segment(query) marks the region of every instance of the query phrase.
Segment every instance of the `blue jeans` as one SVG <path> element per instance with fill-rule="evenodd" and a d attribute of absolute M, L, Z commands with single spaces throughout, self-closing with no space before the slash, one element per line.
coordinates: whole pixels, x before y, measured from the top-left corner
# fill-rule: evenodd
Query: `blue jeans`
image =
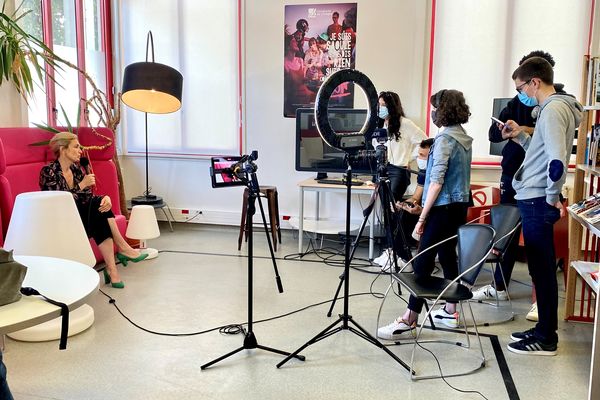
<path fill-rule="evenodd" d="M 2 359 L 2 353 L 0 350 L 0 400 L 13 400 L 13 397 L 9 389 L 8 384 L 6 379 L 7 373 L 7 371 Z"/>
<path fill-rule="evenodd" d="M 560 217 L 559 210 L 546 202 L 545 197 L 539 197 L 525 200 L 518 200 L 517 204 L 521 214 L 524 240 L 529 272 L 536 289 L 537 304 L 539 320 L 535 327 L 535 337 L 544 342 L 553 343 L 558 341 L 557 331 L 558 325 L 558 287 L 556 273 L 556 261 L 553 237 L 553 227 Z"/>

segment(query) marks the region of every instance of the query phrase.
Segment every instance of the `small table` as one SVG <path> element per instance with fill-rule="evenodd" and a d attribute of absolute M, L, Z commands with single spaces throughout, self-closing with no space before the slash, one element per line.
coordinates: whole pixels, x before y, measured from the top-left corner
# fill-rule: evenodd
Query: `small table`
<path fill-rule="evenodd" d="M 74 261 L 50 257 L 36 256 L 14 256 L 14 259 L 27 267 L 27 273 L 22 286 L 34 288 L 47 297 L 68 305 L 70 312 L 87 303 L 90 298 L 97 293 L 99 285 L 99 275 L 94 269 L 86 265 Z M 5 334 L 34 326 L 59 317 L 61 313 L 61 309 L 36 296 L 22 296 L 21 300 L 0 307 L 0 334 Z"/>
<path fill-rule="evenodd" d="M 175 223 L 175 220 L 170 208 L 167 203 L 162 200 L 161 201 L 153 204 L 148 204 L 146 205 L 150 205 L 155 209 L 161 209 L 164 214 L 166 219 L 169 224 L 170 228 L 170 231 L 173 232 L 173 227 L 171 221 Z M 126 205 L 128 210 L 131 210 L 133 206 L 131 200 L 127 200 Z M 165 207 L 168 210 L 166 211 L 165 212 Z M 169 214 L 167 214 L 167 211 L 168 211 Z M 170 218 L 169 217 L 170 214 Z"/>
<path fill-rule="evenodd" d="M 322 184 L 318 182 L 313 178 L 309 178 L 298 183 L 299 191 L 299 216 L 298 227 L 299 231 L 298 246 L 298 252 L 302 254 L 303 250 L 304 214 L 304 193 L 307 191 L 312 191 L 316 192 L 316 213 L 315 220 L 319 221 L 319 206 L 320 192 L 346 193 L 347 189 L 345 185 L 327 184 Z M 369 258 L 374 259 L 373 255 L 375 239 L 374 238 L 375 210 L 372 211 L 370 218 L 369 249 Z M 372 195 L 375 187 L 373 186 L 361 185 L 363 186 L 352 186 L 352 194 Z"/>

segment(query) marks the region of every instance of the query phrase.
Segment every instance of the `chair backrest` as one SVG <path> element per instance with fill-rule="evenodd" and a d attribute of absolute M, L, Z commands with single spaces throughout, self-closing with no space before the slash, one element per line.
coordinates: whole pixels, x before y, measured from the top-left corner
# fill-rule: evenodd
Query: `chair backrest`
<path fill-rule="evenodd" d="M 478 275 L 492 246 L 495 235 L 495 231 L 490 225 L 484 224 L 470 224 L 459 227 L 458 232 L 458 262 L 459 274 L 464 274 L 461 280 L 472 286 L 475 282 Z M 472 268 L 468 273 L 464 272 Z"/>
<path fill-rule="evenodd" d="M 521 219 L 520 213 L 516 205 L 504 204 L 500 204 L 491 208 L 491 225 L 494 229 L 496 233 L 495 237 L 497 241 L 493 247 L 503 255 L 514 233 L 510 236 L 509 234 L 519 223 Z"/>

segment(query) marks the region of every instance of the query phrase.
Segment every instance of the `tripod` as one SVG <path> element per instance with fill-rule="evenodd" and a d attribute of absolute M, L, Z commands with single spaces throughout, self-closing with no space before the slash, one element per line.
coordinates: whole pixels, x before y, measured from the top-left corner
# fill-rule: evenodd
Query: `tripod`
<path fill-rule="evenodd" d="M 386 233 L 386 239 L 388 247 L 392 249 L 392 265 L 394 271 L 398 271 L 397 260 L 393 237 L 391 230 L 391 210 L 394 206 L 394 199 L 391 191 L 389 179 L 385 167 L 380 167 L 378 173 L 378 180 L 372 196 L 369 203 L 363 212 L 363 220 L 358 230 L 356 238 L 352 244 L 350 256 L 350 262 L 353 258 L 360 239 L 370 216 L 375 206 L 377 198 L 381 200 L 383 215 L 383 221 Z M 345 279 L 346 270 L 339 277 L 340 281 L 337 288 L 330 307 L 326 316 L 331 317 L 336 301 Z M 405 252 L 409 252 L 401 225 L 398 224 L 399 233 L 402 237 L 402 244 L 406 247 Z"/>
<path fill-rule="evenodd" d="M 287 352 L 258 344 L 253 329 L 253 216 L 256 211 L 255 202 L 258 198 L 258 202 L 262 217 L 263 224 L 275 272 L 276 281 L 279 293 L 283 293 L 283 287 L 278 272 L 271 240 L 267 226 L 265 215 L 259 193 L 259 186 L 256 174 L 256 167 L 251 161 L 246 164 L 246 173 L 250 175 L 250 179 L 246 179 L 246 185 L 249 191 L 246 219 L 246 227 L 248 234 L 248 328 L 242 346 L 201 366 L 202 371 L 203 370 L 245 349 L 259 349 L 287 356 L 292 356 L 304 362 L 305 357 L 297 354 L 291 355 Z"/>
<path fill-rule="evenodd" d="M 391 357 L 404 367 L 405 369 L 410 370 L 409 366 L 400 359 L 386 347 L 355 321 L 349 313 L 349 283 L 350 251 L 350 227 L 351 205 L 351 180 L 352 174 L 350 160 L 351 159 L 347 158 L 347 167 L 345 179 L 346 187 L 346 216 L 345 259 L 344 272 L 345 276 L 344 283 L 344 311 L 335 322 L 331 324 L 283 360 L 277 366 L 278 369 L 305 348 L 317 342 L 343 330 L 348 330 L 353 333 L 385 351 Z"/>

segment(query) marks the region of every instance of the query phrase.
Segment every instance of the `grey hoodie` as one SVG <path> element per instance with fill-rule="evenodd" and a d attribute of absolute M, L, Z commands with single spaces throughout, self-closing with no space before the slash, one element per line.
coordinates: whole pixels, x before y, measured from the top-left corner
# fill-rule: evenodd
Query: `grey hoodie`
<path fill-rule="evenodd" d="M 533 137 L 524 132 L 520 133 L 514 140 L 521 144 L 526 151 L 524 162 L 515 175 L 513 182 L 517 201 L 545 196 L 547 203 L 553 205 L 559 200 L 559 195 L 566 178 L 568 163 L 572 148 L 575 130 L 582 119 L 582 106 L 573 96 L 562 94 L 552 94 L 541 105 Z"/>

